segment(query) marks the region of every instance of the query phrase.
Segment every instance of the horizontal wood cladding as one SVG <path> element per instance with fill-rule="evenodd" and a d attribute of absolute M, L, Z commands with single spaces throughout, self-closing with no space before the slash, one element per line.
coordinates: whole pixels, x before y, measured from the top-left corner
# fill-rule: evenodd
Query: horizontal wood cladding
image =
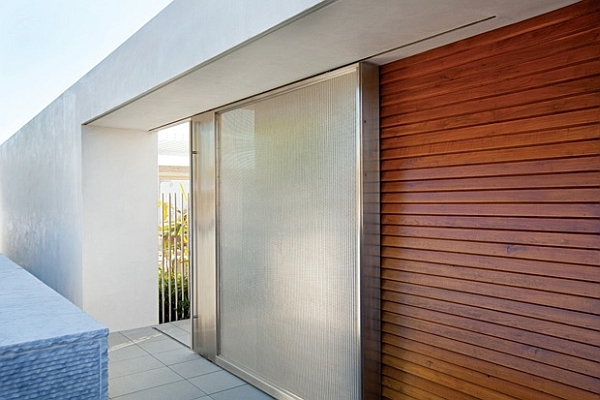
<path fill-rule="evenodd" d="M 380 70 L 381 97 L 382 371 L 383 398 L 390 399 L 600 399 L 600 1 L 587 0 L 545 15 L 383 66 Z"/>

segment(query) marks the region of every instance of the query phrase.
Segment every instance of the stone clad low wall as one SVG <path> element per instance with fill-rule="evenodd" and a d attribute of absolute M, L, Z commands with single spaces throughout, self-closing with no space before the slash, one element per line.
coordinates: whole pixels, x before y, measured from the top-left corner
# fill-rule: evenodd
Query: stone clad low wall
<path fill-rule="evenodd" d="M 60 295 L 48 287 L 28 272 L 0 254 L 0 359 L 0 400 L 23 399 L 93 399 L 106 400 L 108 396 L 108 363 L 107 344 L 108 330 Z"/>

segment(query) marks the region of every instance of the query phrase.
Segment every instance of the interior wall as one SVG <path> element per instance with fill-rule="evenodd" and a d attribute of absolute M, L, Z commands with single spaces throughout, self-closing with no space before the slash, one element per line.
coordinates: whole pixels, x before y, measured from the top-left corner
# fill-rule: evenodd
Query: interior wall
<path fill-rule="evenodd" d="M 599 362 L 600 287 L 600 2 L 584 1 L 561 10 L 383 66 L 381 70 L 381 94 L 383 395 L 388 399 L 598 399 L 600 392 Z"/>
<path fill-rule="evenodd" d="M 82 186 L 84 205 L 83 214 L 83 306 L 85 311 L 114 331 L 158 324 L 158 272 L 157 201 L 158 197 L 157 132 L 110 129 L 84 126 L 82 138 Z"/>

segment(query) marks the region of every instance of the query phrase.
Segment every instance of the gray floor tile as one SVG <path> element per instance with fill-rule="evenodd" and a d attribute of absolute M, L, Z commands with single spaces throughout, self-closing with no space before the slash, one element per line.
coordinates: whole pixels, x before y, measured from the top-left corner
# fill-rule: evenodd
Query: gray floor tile
<path fill-rule="evenodd" d="M 141 328 L 138 328 L 130 330 L 120 332 L 121 334 L 134 341 L 138 341 L 140 340 L 144 341 L 148 341 L 154 338 L 158 338 L 162 339 L 163 335 L 157 330 L 150 327 L 145 327 Z"/>
<path fill-rule="evenodd" d="M 174 322 L 171 324 L 173 324 L 189 333 L 191 333 L 191 322 L 188 318 L 187 320 L 183 320 Z"/>
<path fill-rule="evenodd" d="M 120 333 L 118 332 L 110 332 L 108 338 L 108 344 L 109 348 L 120 346 L 120 345 L 130 343 L 130 339 L 129 339 Z"/>
<path fill-rule="evenodd" d="M 145 342 L 137 343 L 138 346 L 147 352 L 151 354 L 157 354 L 159 353 L 178 349 L 183 347 L 183 345 L 176 341 L 162 334 L 160 335 L 164 338 L 161 340 L 154 340 L 149 342 Z"/>
<path fill-rule="evenodd" d="M 164 340 L 169 338 L 169 337 L 161 332 L 157 331 L 156 330 L 156 334 L 152 336 L 148 336 L 133 340 L 134 343 L 140 345 L 146 343 L 151 343 Z"/>
<path fill-rule="evenodd" d="M 199 359 L 203 358 L 191 350 L 180 345 L 179 348 L 169 351 L 158 353 L 152 355 L 166 365 L 171 365 Z"/>
<path fill-rule="evenodd" d="M 109 394 L 111 398 L 133 393 L 144 390 L 183 380 L 180 376 L 168 368 L 167 367 L 163 367 L 126 376 L 109 379 Z"/>
<path fill-rule="evenodd" d="M 191 333 L 173 324 L 176 323 L 168 323 L 166 324 L 162 324 L 154 327 L 158 330 L 162 332 L 171 338 L 175 339 L 183 344 L 188 347 L 191 347 Z"/>
<path fill-rule="evenodd" d="M 142 355 L 144 356 L 118 361 L 109 362 L 109 378 L 114 378 L 121 377 L 141 372 L 163 367 L 166 365 L 150 355 Z"/>
<path fill-rule="evenodd" d="M 182 400 L 268 400 L 272 398 L 198 355 L 167 335 L 149 327 L 122 332 L 114 332 L 109 335 L 109 398 L 117 400 L 151 400 L 155 399 Z M 190 339 L 190 335 L 179 327 L 189 322 L 179 321 L 167 325 L 170 334 L 183 339 Z M 212 393 L 209 397 L 204 394 Z"/>
<path fill-rule="evenodd" d="M 183 378 L 188 379 L 215 372 L 220 371 L 221 368 L 209 361 L 202 358 L 198 359 L 169 366 L 171 369 L 183 377 Z"/>
<path fill-rule="evenodd" d="M 181 334 L 176 334 L 170 335 L 170 336 L 184 345 L 189 348 L 190 346 L 191 348 L 191 335 L 185 332 Z"/>
<path fill-rule="evenodd" d="M 171 400 L 195 400 L 200 399 L 211 400 L 202 391 L 193 385 L 186 381 L 182 381 L 140 391 L 126 395 L 113 398 L 117 400 L 162 400 L 166 399 Z"/>
<path fill-rule="evenodd" d="M 109 362 L 123 361 L 124 360 L 143 356 L 148 354 L 146 352 L 136 345 L 130 342 L 129 344 L 123 344 L 116 346 L 108 351 Z"/>
<path fill-rule="evenodd" d="M 215 393 L 211 395 L 211 398 L 215 400 L 273 400 L 273 398 L 267 394 L 247 384 L 245 385 Z"/>
<path fill-rule="evenodd" d="M 246 384 L 245 382 L 226 371 L 218 371 L 216 372 L 193 378 L 188 381 L 207 393 L 210 394 Z"/>
<path fill-rule="evenodd" d="M 187 332 L 186 330 L 185 330 L 175 323 L 166 323 L 168 324 L 163 324 L 153 327 L 156 329 L 163 332 L 169 333 L 173 333 L 175 334 Z"/>

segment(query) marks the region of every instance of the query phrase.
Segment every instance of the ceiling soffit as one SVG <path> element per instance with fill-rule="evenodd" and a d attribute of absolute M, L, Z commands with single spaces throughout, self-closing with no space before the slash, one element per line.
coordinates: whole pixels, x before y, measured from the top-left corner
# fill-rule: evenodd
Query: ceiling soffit
<path fill-rule="evenodd" d="M 152 130 L 198 113 L 218 107 L 330 70 L 359 61 L 367 60 L 380 65 L 547 12 L 577 2 L 573 0 L 489 0 L 484 2 L 478 0 L 377 0 L 338 0 L 310 14 L 284 25 L 236 50 L 197 67 L 172 82 L 146 94 L 91 121 L 91 125 L 130 129 Z"/>

